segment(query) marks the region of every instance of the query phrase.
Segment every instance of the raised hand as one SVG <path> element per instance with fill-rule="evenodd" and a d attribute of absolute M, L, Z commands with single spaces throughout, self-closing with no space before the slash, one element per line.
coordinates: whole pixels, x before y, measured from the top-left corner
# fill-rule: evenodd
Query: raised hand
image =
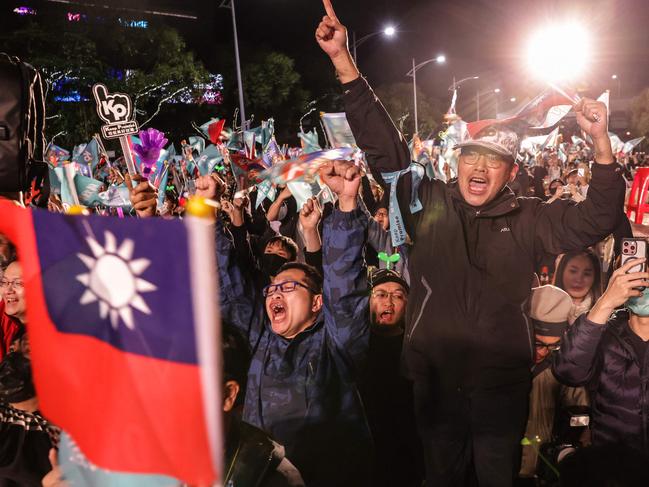
<path fill-rule="evenodd" d="M 317 229 L 319 223 L 322 216 L 322 211 L 316 197 L 312 197 L 307 200 L 303 206 L 300 212 L 299 220 L 304 230 Z"/>
<path fill-rule="evenodd" d="M 320 168 L 320 175 L 323 181 L 332 191 L 338 195 L 339 201 L 339 206 L 342 211 L 350 211 L 356 208 L 356 200 L 361 180 L 361 171 L 353 162 L 337 160 L 328 162 Z"/>
<path fill-rule="evenodd" d="M 150 185 L 147 179 L 139 175 L 131 177 L 130 174 L 126 173 L 125 177 L 131 203 L 136 212 L 139 217 L 148 217 L 155 216 L 156 212 L 158 195 L 156 189 Z M 135 181 L 138 183 L 134 188 L 132 182 Z"/>
<path fill-rule="evenodd" d="M 218 192 L 225 187 L 225 183 L 215 174 L 211 174 L 209 175 L 201 176 L 195 180 L 196 194 L 194 195 L 208 199 L 216 199 Z"/>
<path fill-rule="evenodd" d="M 574 108 L 577 121 L 582 130 L 592 138 L 595 148 L 595 156 L 596 162 L 604 164 L 612 163 L 614 159 L 608 134 L 608 113 L 606 105 L 602 102 L 597 101 L 583 97 Z"/>
<path fill-rule="evenodd" d="M 334 11 L 331 0 L 323 0 L 323 4 L 325 9 L 326 14 L 322 19 L 315 31 L 315 38 L 321 48 L 331 59 L 336 69 L 339 78 L 342 83 L 350 82 L 359 77 L 359 73 L 349 52 L 348 45 L 347 29 L 339 20 Z"/>
<path fill-rule="evenodd" d="M 587 318 L 594 323 L 604 324 L 615 309 L 625 303 L 630 297 L 641 297 L 644 293 L 637 288 L 649 287 L 649 273 L 645 272 L 641 272 L 627 273 L 629 270 L 638 265 L 647 261 L 646 257 L 629 261 L 624 265 L 617 269 L 612 275 L 606 290 L 590 311 Z"/>

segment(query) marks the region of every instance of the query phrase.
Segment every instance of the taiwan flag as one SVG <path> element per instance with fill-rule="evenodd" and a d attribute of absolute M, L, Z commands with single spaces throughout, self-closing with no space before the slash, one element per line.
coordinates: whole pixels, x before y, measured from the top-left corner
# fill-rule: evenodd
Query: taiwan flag
<path fill-rule="evenodd" d="M 222 472 L 222 403 L 220 397 L 220 326 L 217 296 L 213 225 L 207 220 L 191 216 L 183 220 L 135 219 L 56 214 L 38 210 L 27 210 L 0 199 L 0 231 L 17 245 L 26 291 L 28 326 L 35 383 L 43 415 L 67 432 L 90 462 L 104 469 L 121 472 L 155 474 L 173 477 L 193 485 L 208 485 L 218 481 Z"/>

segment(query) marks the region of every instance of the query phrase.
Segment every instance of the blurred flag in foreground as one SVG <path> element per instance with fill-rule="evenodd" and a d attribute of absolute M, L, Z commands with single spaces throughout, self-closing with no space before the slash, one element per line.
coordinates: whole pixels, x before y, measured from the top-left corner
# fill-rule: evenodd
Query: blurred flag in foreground
<path fill-rule="evenodd" d="M 222 472 L 222 442 L 220 384 L 218 361 L 220 332 L 215 274 L 214 231 L 208 220 L 190 216 L 184 220 L 124 219 L 95 216 L 66 215 L 19 208 L 11 203 L 0 201 L 0 231 L 16 244 L 23 269 L 29 320 L 28 326 L 35 382 L 43 414 L 69 434 L 89 461 L 98 467 L 119 472 L 156 474 L 174 477 L 193 485 L 206 485 L 217 481 Z"/>
<path fill-rule="evenodd" d="M 305 154 L 295 159 L 288 160 L 274 165 L 270 168 L 262 172 L 259 176 L 259 181 L 269 178 L 274 184 L 285 184 L 292 181 L 303 181 L 312 182 L 323 163 L 336 160 L 350 160 L 356 150 L 352 148 L 337 148 Z"/>

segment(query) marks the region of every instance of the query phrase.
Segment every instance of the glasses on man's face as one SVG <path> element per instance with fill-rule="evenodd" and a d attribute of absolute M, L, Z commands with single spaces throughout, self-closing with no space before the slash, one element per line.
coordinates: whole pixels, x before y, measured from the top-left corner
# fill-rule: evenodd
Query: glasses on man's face
<path fill-rule="evenodd" d="M 558 343 L 548 344 L 537 340 L 536 342 L 535 340 L 535 347 L 538 349 L 545 349 L 548 351 L 546 352 L 551 352 L 558 351 L 561 347 L 560 343 Z"/>
<path fill-rule="evenodd" d="M 487 167 L 494 169 L 500 168 L 506 161 L 500 156 L 496 154 L 488 152 L 483 153 L 473 150 L 462 150 L 461 154 L 463 162 L 468 165 L 475 165 L 478 161 L 482 155 L 485 159 Z"/>
<path fill-rule="evenodd" d="M 391 296 L 395 302 L 402 302 L 406 300 L 406 294 L 400 291 L 388 292 L 379 290 L 377 291 L 373 291 L 371 295 L 374 298 L 380 301 L 384 301 L 388 300 Z"/>
<path fill-rule="evenodd" d="M 288 293 L 295 291 L 297 287 L 301 287 L 308 290 L 314 294 L 320 294 L 308 286 L 297 281 L 285 281 L 280 283 L 275 284 L 271 284 L 263 288 L 263 296 L 266 297 L 273 295 L 277 291 Z"/>
<path fill-rule="evenodd" d="M 0 289 L 8 289 L 12 285 L 13 289 L 19 291 L 23 289 L 24 285 L 23 286 L 23 281 L 19 279 L 12 280 L 2 279 L 0 282 Z"/>

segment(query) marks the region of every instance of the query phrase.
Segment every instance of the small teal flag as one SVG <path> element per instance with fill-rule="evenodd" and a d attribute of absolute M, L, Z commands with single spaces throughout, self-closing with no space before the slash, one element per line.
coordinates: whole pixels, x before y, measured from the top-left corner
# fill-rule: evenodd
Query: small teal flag
<path fill-rule="evenodd" d="M 198 157 L 196 160 L 196 164 L 198 168 L 199 172 L 201 176 L 207 175 L 213 172 L 214 168 L 219 162 L 223 160 L 223 157 L 220 151 L 217 147 L 213 145 L 209 145 Z"/>
<path fill-rule="evenodd" d="M 77 173 L 74 178 L 74 182 L 79 201 L 83 206 L 93 207 L 102 204 L 99 194 L 100 190 L 105 186 L 102 182 L 89 177 L 87 177 Z"/>
<path fill-rule="evenodd" d="M 95 168 L 99 162 L 100 158 L 100 150 L 96 139 L 94 137 L 89 143 L 85 145 L 73 159 L 73 161 L 79 165 L 80 171 L 85 177 L 92 177 Z"/>

